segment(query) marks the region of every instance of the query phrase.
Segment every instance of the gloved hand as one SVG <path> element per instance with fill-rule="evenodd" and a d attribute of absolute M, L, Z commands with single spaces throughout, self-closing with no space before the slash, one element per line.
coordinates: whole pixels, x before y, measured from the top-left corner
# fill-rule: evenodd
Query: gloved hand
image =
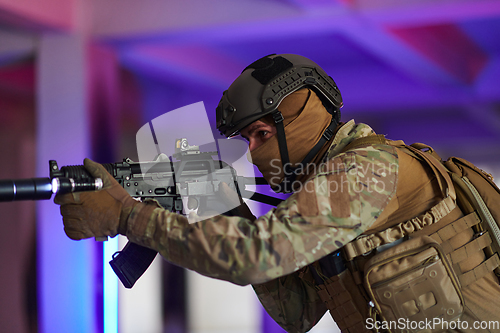
<path fill-rule="evenodd" d="M 238 216 L 243 217 L 253 221 L 257 218 L 252 214 L 252 213 L 247 205 L 241 199 L 237 192 L 230 188 L 229 185 L 224 182 L 219 182 L 219 190 L 218 192 L 220 197 L 232 207 L 237 207 L 232 210 Z"/>
<path fill-rule="evenodd" d="M 99 191 L 85 192 L 78 192 L 61 195 L 57 195 L 54 199 L 55 203 L 61 205 L 60 210 L 63 218 L 64 230 L 68 237 L 74 240 L 78 240 L 86 238 L 108 236 L 113 237 L 119 234 L 125 235 L 127 228 L 127 221 L 132 210 L 139 202 L 133 199 L 123 188 L 105 169 L 102 165 L 86 158 L 84 161 L 84 165 L 88 172 L 95 178 L 101 178 L 103 181 L 103 189 Z"/>

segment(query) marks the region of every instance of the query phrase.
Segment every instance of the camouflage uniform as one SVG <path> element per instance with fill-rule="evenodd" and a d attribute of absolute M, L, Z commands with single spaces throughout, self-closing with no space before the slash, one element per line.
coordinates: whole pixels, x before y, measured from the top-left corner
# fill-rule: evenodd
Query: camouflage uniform
<path fill-rule="evenodd" d="M 316 323 L 326 310 L 311 286 L 307 266 L 339 248 L 359 235 L 372 225 L 395 194 L 398 172 L 398 156 L 394 147 L 383 145 L 377 145 L 340 153 L 346 145 L 358 138 L 375 134 L 369 126 L 350 121 L 338 131 L 322 163 L 317 167 L 316 171 L 300 190 L 265 215 L 253 221 L 238 217 L 218 216 L 190 225 L 185 217 L 159 208 L 155 208 L 149 219 L 140 218 L 141 211 L 133 211 L 126 236 L 132 241 L 157 250 L 166 260 L 204 275 L 242 285 L 252 284 L 264 305 L 278 323 L 290 331 L 306 331 Z M 283 310 L 278 319 L 273 308 L 279 304 L 271 304 L 260 295 L 279 291 L 282 287 L 286 289 L 290 302 L 283 303 L 291 308 Z"/>

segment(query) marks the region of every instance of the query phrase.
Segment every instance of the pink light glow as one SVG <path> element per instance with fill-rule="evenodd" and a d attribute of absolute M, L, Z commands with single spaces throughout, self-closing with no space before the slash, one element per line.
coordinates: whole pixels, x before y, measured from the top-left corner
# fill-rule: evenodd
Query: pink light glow
<path fill-rule="evenodd" d="M 0 0 L 0 18 L 6 18 L 14 24 L 20 26 L 24 26 L 43 28 L 69 29 L 74 26 L 74 17 L 73 13 L 76 0 Z"/>
<path fill-rule="evenodd" d="M 457 78 L 466 83 L 472 83 L 476 77 L 487 63 L 488 59 L 487 55 L 481 50 L 477 44 L 473 41 L 455 25 L 435 25 L 433 26 L 428 26 L 409 28 L 397 28 L 389 29 L 395 36 L 402 40 L 410 46 Z"/>

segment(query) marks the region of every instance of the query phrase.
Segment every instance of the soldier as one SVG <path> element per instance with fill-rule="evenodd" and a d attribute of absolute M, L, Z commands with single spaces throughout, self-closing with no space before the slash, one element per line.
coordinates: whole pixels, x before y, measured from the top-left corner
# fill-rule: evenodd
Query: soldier
<path fill-rule="evenodd" d="M 455 203 L 455 191 L 446 173 L 429 155 L 400 141 L 390 141 L 375 133 L 368 125 L 340 121 L 341 95 L 334 81 L 314 62 L 297 54 L 268 55 L 248 66 L 223 95 L 216 112 L 218 129 L 227 137 L 240 135 L 248 141 L 251 159 L 275 191 L 293 193 L 289 198 L 263 216 L 256 219 L 244 205 L 240 207 L 241 216 L 231 217 L 220 215 L 192 224 L 183 216 L 163 209 L 153 201 L 138 203 L 98 164 L 86 159 L 85 166 L 91 174 L 104 180 L 104 190 L 57 196 L 55 202 L 60 204 L 66 234 L 72 239 L 106 236 L 125 235 L 131 241 L 158 251 L 166 260 L 210 277 L 229 281 L 239 285 L 252 284 L 257 295 L 272 318 L 288 332 L 305 332 L 311 329 L 328 310 L 343 332 L 364 332 L 379 329 L 413 329 L 413 320 L 435 320 L 432 331 L 451 331 L 478 332 L 472 325 L 475 321 L 498 320 L 500 288 L 491 268 L 465 282 L 457 277 L 481 265 L 486 259 L 481 247 L 449 263 L 436 243 L 442 243 L 445 253 L 454 253 L 478 237 L 472 227 L 455 228 L 457 221 L 464 222 L 464 215 Z M 413 276 L 406 276 L 404 284 L 414 295 L 398 302 L 393 276 L 404 274 L 403 266 L 418 276 L 438 274 L 440 283 L 427 288 L 431 283 L 418 284 Z M 423 252 L 395 262 L 397 266 L 376 266 L 379 254 L 399 253 L 401 244 L 407 249 L 436 248 L 430 256 Z M 228 200 L 235 200 L 227 186 L 222 185 L 221 190 Z M 440 234 L 440 242 L 431 243 L 428 237 Z M 377 294 L 380 286 L 393 288 Z M 446 226 L 453 226 L 454 232 L 443 232 Z M 383 301 L 384 297 L 397 300 L 394 304 Z M 378 273 L 374 279 L 367 271 Z M 391 318 L 400 326 L 393 328 Z"/>

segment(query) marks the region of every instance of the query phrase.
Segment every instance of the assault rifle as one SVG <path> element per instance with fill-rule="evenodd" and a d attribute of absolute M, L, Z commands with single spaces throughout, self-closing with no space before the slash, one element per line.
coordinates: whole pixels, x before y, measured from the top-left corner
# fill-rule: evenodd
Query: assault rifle
<path fill-rule="evenodd" d="M 238 176 L 235 169 L 223 161 L 211 158 L 218 152 L 200 152 L 199 146 L 190 146 L 185 138 L 176 140 L 175 152 L 172 157 L 178 160 L 173 162 L 166 154 L 159 154 L 154 161 L 144 162 L 135 162 L 128 158 L 118 163 L 103 164 L 104 167 L 132 197 L 142 201 L 146 199 L 155 199 L 167 210 L 186 215 L 191 211 L 201 215 L 209 211 L 223 212 L 228 215 L 233 215 L 232 207 L 224 207 L 217 193 L 220 183 L 224 182 L 242 197 L 273 205 L 279 204 L 280 199 L 262 194 L 244 190 L 247 184 L 263 185 L 268 183 L 261 177 L 253 178 Z M 37 200 L 49 200 L 53 194 L 61 194 L 82 191 L 91 191 L 100 190 L 103 184 L 101 179 L 94 179 L 82 165 L 66 166 L 59 168 L 55 160 L 49 161 L 50 177 L 12 180 L 0 180 L 0 201 Z M 129 241 L 122 250 L 115 253 L 110 262 L 112 269 L 126 288 L 131 288 L 150 265 L 157 255 L 156 251 L 133 243 Z"/>

